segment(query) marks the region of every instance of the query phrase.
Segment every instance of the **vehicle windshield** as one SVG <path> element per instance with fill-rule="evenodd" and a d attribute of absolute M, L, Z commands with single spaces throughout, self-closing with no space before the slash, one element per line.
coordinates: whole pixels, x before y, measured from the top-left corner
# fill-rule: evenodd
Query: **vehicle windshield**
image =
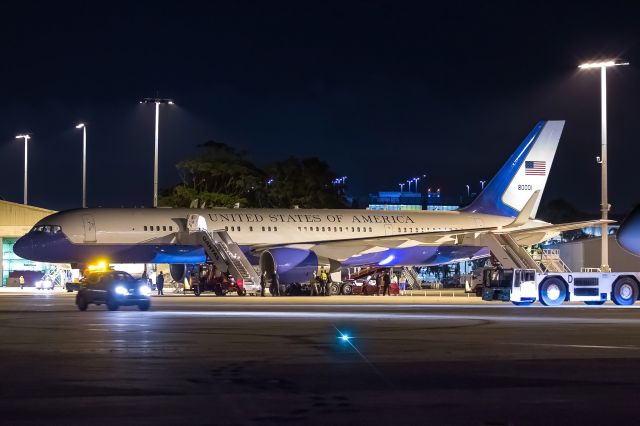
<path fill-rule="evenodd" d="M 117 272 L 113 272 L 112 271 L 111 276 L 114 281 L 123 282 L 132 282 L 136 281 L 131 275 L 125 272 L 121 272 L 119 271 Z"/>

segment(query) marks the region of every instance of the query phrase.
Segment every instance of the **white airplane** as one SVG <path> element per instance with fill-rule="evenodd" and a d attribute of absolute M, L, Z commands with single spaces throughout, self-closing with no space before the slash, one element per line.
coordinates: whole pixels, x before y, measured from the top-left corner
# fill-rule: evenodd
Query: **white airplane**
<path fill-rule="evenodd" d="M 592 221 L 555 225 L 534 219 L 538 208 L 565 121 L 542 121 L 537 124 L 485 188 L 470 205 L 457 211 L 379 211 L 340 209 L 245 209 L 119 208 L 76 209 L 53 214 L 39 221 L 29 233 L 16 242 L 13 250 L 18 256 L 35 261 L 85 265 L 105 258 L 111 263 L 157 263 L 172 264 L 172 276 L 184 274 L 184 266 L 203 263 L 209 259 L 201 241 L 189 237 L 188 220 L 190 215 L 197 215 L 198 228 L 223 233 L 228 242 L 236 243 L 252 264 L 259 265 L 263 271 L 277 271 L 282 283 L 307 281 L 312 271 L 325 264 L 334 272 L 342 266 L 374 265 L 389 266 L 440 264 L 489 255 L 481 237 L 489 235 L 509 235 L 519 246 L 539 243 L 557 235 L 562 231 L 594 225 L 600 221 Z"/>

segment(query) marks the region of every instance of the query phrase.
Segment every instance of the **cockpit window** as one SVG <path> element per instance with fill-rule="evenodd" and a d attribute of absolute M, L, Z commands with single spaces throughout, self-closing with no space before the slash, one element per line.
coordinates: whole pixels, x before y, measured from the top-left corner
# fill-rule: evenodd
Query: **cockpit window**
<path fill-rule="evenodd" d="M 56 234 L 60 232 L 61 232 L 61 227 L 56 225 L 36 225 L 32 230 L 32 231 L 39 232 L 43 232 L 49 234 Z"/>

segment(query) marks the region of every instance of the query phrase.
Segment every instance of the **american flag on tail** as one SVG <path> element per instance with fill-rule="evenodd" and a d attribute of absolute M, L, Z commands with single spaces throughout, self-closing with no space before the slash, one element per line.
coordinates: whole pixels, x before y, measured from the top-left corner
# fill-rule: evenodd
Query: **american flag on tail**
<path fill-rule="evenodd" d="M 546 172 L 546 161 L 525 161 L 525 175 L 536 176 L 545 176 Z"/>

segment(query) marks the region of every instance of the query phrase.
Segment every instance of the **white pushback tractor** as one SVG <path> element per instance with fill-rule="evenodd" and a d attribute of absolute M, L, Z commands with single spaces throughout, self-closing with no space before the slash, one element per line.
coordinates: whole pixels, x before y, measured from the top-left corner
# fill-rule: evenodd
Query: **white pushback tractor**
<path fill-rule="evenodd" d="M 546 306 L 557 306 L 566 301 L 583 302 L 588 305 L 600 305 L 610 300 L 617 305 L 633 305 L 639 297 L 640 279 L 640 272 L 577 272 L 539 273 L 532 269 L 508 269 L 494 268 L 483 272 L 482 277 L 482 299 L 489 301 L 495 300 L 509 301 L 518 306 L 529 305 L 537 301 Z"/>

